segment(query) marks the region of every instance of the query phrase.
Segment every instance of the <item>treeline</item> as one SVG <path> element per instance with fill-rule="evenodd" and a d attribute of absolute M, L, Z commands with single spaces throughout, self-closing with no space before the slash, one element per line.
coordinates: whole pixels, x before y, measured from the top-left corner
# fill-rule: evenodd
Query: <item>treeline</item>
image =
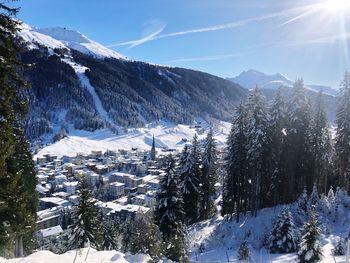
<path fill-rule="evenodd" d="M 327 193 L 331 186 L 342 186 L 349 192 L 349 173 L 350 149 L 349 145 L 350 125 L 350 78 L 347 72 L 340 91 L 336 120 L 336 136 L 332 138 L 324 107 L 322 93 L 320 92 L 315 102 L 312 106 L 306 96 L 306 91 L 301 80 L 297 80 L 294 84 L 290 97 L 287 99 L 282 96 L 282 91 L 278 90 L 273 101 L 269 105 L 261 94 L 258 87 L 251 91 L 246 103 L 241 103 L 237 109 L 227 143 L 227 154 L 224 161 L 225 169 L 225 177 L 223 191 L 222 215 L 235 215 L 238 222 L 241 213 L 250 212 L 256 216 L 258 209 L 294 202 L 304 188 L 310 194 L 314 186 L 322 193 Z"/>

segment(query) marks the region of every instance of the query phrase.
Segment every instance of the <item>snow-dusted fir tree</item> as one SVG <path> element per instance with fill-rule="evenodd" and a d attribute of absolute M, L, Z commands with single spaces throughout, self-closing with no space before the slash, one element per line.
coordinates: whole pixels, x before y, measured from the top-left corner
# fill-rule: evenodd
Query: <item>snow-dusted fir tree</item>
<path fill-rule="evenodd" d="M 102 243 L 101 245 L 103 250 L 116 250 L 119 248 L 118 231 L 117 222 L 113 220 L 103 218 L 102 227 Z"/>
<path fill-rule="evenodd" d="M 185 237 L 183 221 L 184 221 L 184 215 L 182 195 L 179 186 L 179 178 L 175 171 L 175 161 L 171 154 L 167 158 L 167 165 L 165 170 L 165 174 L 160 183 L 160 189 L 157 195 L 157 203 L 155 211 L 155 220 L 161 233 L 163 241 L 166 243 L 165 255 L 170 259 L 177 262 L 187 262 L 187 252 L 185 244 Z"/>
<path fill-rule="evenodd" d="M 349 191 L 350 185 L 350 122 L 350 73 L 346 72 L 340 91 L 337 108 L 336 119 L 337 128 L 336 133 L 336 141 L 335 145 L 336 159 L 338 171 L 337 170 L 340 182 L 347 191 Z"/>
<path fill-rule="evenodd" d="M 284 193 L 284 202 L 294 202 L 306 185 L 308 193 L 312 191 L 313 183 L 310 179 L 310 110 L 310 105 L 306 95 L 306 91 L 302 80 L 297 80 L 294 84 L 292 90 L 291 98 L 287 106 L 287 122 L 285 156 L 286 167 L 285 178 L 283 186 Z"/>
<path fill-rule="evenodd" d="M 279 87 L 277 91 L 274 99 L 269 110 L 270 114 L 270 124 L 271 142 L 270 140 L 271 148 L 270 154 L 271 162 L 271 183 L 272 201 L 272 205 L 278 205 L 281 201 L 281 197 L 283 194 L 283 189 L 282 185 L 283 179 L 283 163 L 282 161 L 283 145 L 285 138 L 284 132 L 286 119 L 286 107 L 282 92 L 282 87 Z"/>
<path fill-rule="evenodd" d="M 223 189 L 223 194 L 222 215 L 232 215 L 236 211 L 236 220 L 239 221 L 240 212 L 248 210 L 248 201 L 250 190 L 250 183 L 247 174 L 247 150 L 246 125 L 246 110 L 242 102 L 236 109 L 236 113 L 232 125 L 230 133 L 227 140 L 227 154 L 224 161 L 225 171 L 225 175 Z"/>
<path fill-rule="evenodd" d="M 79 189 L 78 194 L 79 198 L 79 202 L 73 209 L 72 219 L 73 223 L 69 228 L 70 233 L 69 240 L 69 247 L 72 249 L 83 248 L 89 245 L 97 246 L 96 242 L 97 234 L 99 227 L 98 214 L 98 210 L 96 206 L 96 202 L 93 198 L 92 192 L 89 188 L 84 176 L 83 178 L 79 183 Z"/>
<path fill-rule="evenodd" d="M 325 192 L 328 188 L 328 176 L 330 167 L 331 159 L 332 148 L 331 143 L 331 139 L 328 122 L 326 114 L 324 107 L 323 96 L 322 91 L 320 91 L 317 97 L 314 109 L 313 120 L 311 126 L 311 148 L 312 162 L 311 175 L 310 173 L 311 179 L 310 180 Z"/>
<path fill-rule="evenodd" d="M 328 192 L 327 197 L 329 201 L 329 202 L 333 202 L 335 198 L 335 196 L 334 192 L 333 187 L 330 187 L 330 188 Z"/>
<path fill-rule="evenodd" d="M 308 201 L 308 209 L 313 209 L 311 208 L 315 207 L 319 200 L 319 196 L 318 192 L 317 187 L 318 186 L 314 185 Z"/>
<path fill-rule="evenodd" d="M 296 251 L 297 245 L 297 234 L 292 215 L 287 205 L 278 216 L 274 224 L 270 235 L 269 242 L 269 248 L 272 253 L 288 253 Z"/>
<path fill-rule="evenodd" d="M 178 167 L 182 171 L 180 174 L 180 184 L 183 200 L 183 206 L 185 214 L 185 223 L 190 224 L 197 222 L 200 216 L 199 211 L 201 193 L 200 180 L 201 176 L 200 157 L 200 149 L 198 145 L 198 138 L 195 133 L 191 146 L 189 155 L 183 167 Z"/>
<path fill-rule="evenodd" d="M 248 262 L 251 260 L 251 255 L 250 248 L 248 242 L 244 240 L 240 245 L 238 251 L 238 257 L 239 261 L 243 261 Z"/>
<path fill-rule="evenodd" d="M 159 259 L 163 252 L 163 245 L 159 229 L 152 220 L 154 219 L 147 215 L 138 215 L 131 223 L 131 236 L 130 240 L 129 251 L 133 254 L 141 253 L 150 255 L 154 261 Z"/>
<path fill-rule="evenodd" d="M 296 215 L 295 220 L 297 225 L 303 225 L 307 218 L 308 204 L 308 198 L 309 200 L 306 189 L 305 187 L 303 191 L 300 195 L 297 200 L 296 209 Z"/>
<path fill-rule="evenodd" d="M 260 90 L 257 86 L 250 94 L 247 103 L 248 115 L 246 127 L 247 145 L 247 149 L 248 169 L 252 184 L 251 202 L 250 200 L 252 214 L 257 216 L 257 210 L 262 206 L 261 202 L 266 201 L 268 195 L 272 196 L 269 194 L 270 184 L 269 180 L 270 176 L 265 173 L 264 165 L 266 164 L 266 160 L 269 142 L 269 119 L 265 99 L 261 94 Z"/>
<path fill-rule="evenodd" d="M 19 40 L 18 33 L 21 29 L 21 23 L 16 17 L 19 10 L 11 1 L 2 1 L 0 4 L 0 23 L 1 27 L 0 34 L 1 43 L 0 56 L 1 60 L 0 67 L 0 179 L 0 256 L 6 256 L 22 257 L 25 252 L 30 252 L 31 248 L 26 248 L 25 239 L 30 240 L 34 240 L 35 224 L 36 220 L 37 198 L 35 189 L 36 183 L 36 172 L 28 142 L 21 128 L 22 120 L 26 113 L 26 96 L 23 94 L 29 94 L 26 83 L 23 78 L 23 66 L 19 55 L 22 50 L 23 43 Z"/>
<path fill-rule="evenodd" d="M 348 198 L 346 193 L 342 188 L 338 187 L 337 187 L 335 195 L 334 200 L 331 204 L 330 210 L 332 219 L 334 223 L 335 222 L 344 221 L 345 217 L 345 206 L 347 203 L 347 198 Z"/>
<path fill-rule="evenodd" d="M 205 220 L 211 218 L 215 214 L 216 210 L 214 202 L 216 192 L 215 185 L 217 181 L 217 152 L 215 139 L 213 137 L 213 132 L 211 128 L 207 135 L 202 156 L 202 169 L 200 181 L 201 185 L 201 195 L 200 212 L 200 216 L 201 220 Z"/>
<path fill-rule="evenodd" d="M 345 255 L 346 251 L 346 242 L 343 238 L 339 237 L 337 240 L 336 244 L 333 251 L 333 255 L 336 256 L 340 256 Z"/>
<path fill-rule="evenodd" d="M 311 210 L 309 217 L 309 221 L 305 223 L 302 229 L 301 234 L 301 241 L 299 245 L 298 253 L 298 257 L 301 263 L 310 262 L 314 262 L 321 259 L 323 254 L 322 251 L 322 247 L 320 243 L 321 234 L 321 230 L 318 226 L 318 222 L 317 217 L 315 211 Z"/>

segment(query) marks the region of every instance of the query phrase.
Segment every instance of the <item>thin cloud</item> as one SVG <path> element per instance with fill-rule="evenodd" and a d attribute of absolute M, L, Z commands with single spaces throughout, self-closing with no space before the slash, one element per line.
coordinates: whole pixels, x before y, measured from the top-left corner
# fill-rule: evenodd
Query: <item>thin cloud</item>
<path fill-rule="evenodd" d="M 262 46 L 266 46 L 266 44 L 261 45 L 253 46 L 252 47 L 243 52 L 230 54 L 216 55 L 211 56 L 207 56 L 191 58 L 183 58 L 166 61 L 168 62 L 166 63 L 188 62 L 203 61 L 207 61 L 220 60 L 232 58 L 241 57 L 255 52 L 257 48 Z"/>
<path fill-rule="evenodd" d="M 231 58 L 243 56 L 243 54 L 228 54 L 226 55 L 207 56 L 203 57 L 187 58 L 185 58 L 170 60 L 166 62 L 168 63 L 187 62 L 202 61 L 206 61 L 219 60 Z"/>
<path fill-rule="evenodd" d="M 118 46 L 129 45 L 129 48 L 131 48 L 135 46 L 137 46 L 152 40 L 153 39 L 158 35 L 165 29 L 166 25 L 161 26 L 161 28 L 160 28 L 154 32 L 153 32 L 142 38 L 137 40 L 130 41 L 114 44 L 106 46 L 109 47 L 113 47 Z"/>
<path fill-rule="evenodd" d="M 346 32 L 348 33 L 344 33 L 332 35 L 324 37 L 317 38 L 306 40 L 294 42 L 286 42 L 280 43 L 280 45 L 293 46 L 297 46 L 315 44 L 330 44 L 335 43 L 341 40 L 345 40 L 350 39 L 350 33 Z"/>
<path fill-rule="evenodd" d="M 120 46 L 125 45 L 131 45 L 128 47 L 133 47 L 152 41 L 160 39 L 179 36 L 200 33 L 215 31 L 235 28 L 244 26 L 250 23 L 263 21 L 269 19 L 281 17 L 289 15 L 300 9 L 301 8 L 293 8 L 291 9 L 285 10 L 278 12 L 268 14 L 252 18 L 245 19 L 229 23 L 222 24 L 206 27 L 188 30 L 176 32 L 160 35 L 159 34 L 162 30 L 159 33 L 158 31 L 151 34 L 146 37 L 136 40 L 129 41 L 110 45 L 108 47 Z"/>

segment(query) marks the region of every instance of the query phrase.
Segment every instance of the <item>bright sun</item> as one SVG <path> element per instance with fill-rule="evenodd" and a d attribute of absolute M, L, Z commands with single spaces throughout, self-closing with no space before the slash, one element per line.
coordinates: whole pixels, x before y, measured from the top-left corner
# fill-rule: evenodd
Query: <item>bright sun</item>
<path fill-rule="evenodd" d="M 324 10 L 324 11 L 337 12 L 345 12 L 350 11 L 350 0 L 328 0 L 320 4 L 320 8 Z"/>

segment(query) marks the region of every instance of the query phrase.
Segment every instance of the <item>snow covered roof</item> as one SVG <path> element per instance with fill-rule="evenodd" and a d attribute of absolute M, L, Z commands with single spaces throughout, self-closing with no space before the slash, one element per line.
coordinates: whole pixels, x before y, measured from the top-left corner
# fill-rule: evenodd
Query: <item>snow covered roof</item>
<path fill-rule="evenodd" d="M 123 205 L 118 203 L 110 202 L 98 202 L 97 205 L 103 208 L 107 208 L 111 210 L 110 213 L 117 212 L 121 212 L 122 210 L 126 210 L 130 212 L 135 212 L 145 213 L 149 211 L 151 209 L 143 206 L 129 204 L 127 205 Z"/>
<path fill-rule="evenodd" d="M 42 229 L 38 231 L 41 235 L 43 238 L 48 237 L 53 235 L 57 235 L 63 232 L 63 231 L 60 225 L 58 225 L 56 226 L 44 229 Z"/>

